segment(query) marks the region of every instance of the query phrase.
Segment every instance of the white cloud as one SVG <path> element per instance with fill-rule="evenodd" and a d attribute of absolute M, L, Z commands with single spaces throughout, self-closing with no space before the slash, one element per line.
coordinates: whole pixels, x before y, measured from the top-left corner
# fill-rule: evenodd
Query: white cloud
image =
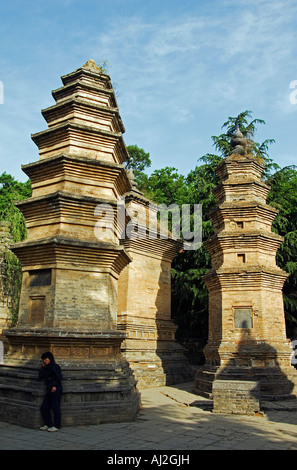
<path fill-rule="evenodd" d="M 191 88 L 193 97 L 198 100 L 204 98 L 206 90 L 210 95 L 232 100 L 244 94 L 250 98 L 258 94 L 264 98 L 274 84 L 271 79 L 276 79 L 283 69 L 293 67 L 296 31 L 290 28 L 291 14 L 283 9 L 279 3 L 268 6 L 266 0 L 249 7 L 229 11 L 229 15 L 208 17 L 198 16 L 170 19 L 165 23 L 152 22 L 136 17 L 111 25 L 107 32 L 98 37 L 96 49 L 107 56 L 115 69 L 115 74 L 125 86 L 125 93 L 150 109 L 158 106 L 158 99 L 161 93 L 168 102 L 169 108 L 176 100 L 175 93 L 182 94 Z M 247 1 L 240 4 L 247 5 Z"/>
<path fill-rule="evenodd" d="M 296 0 L 215 0 L 196 2 L 185 2 L 183 8 L 173 0 L 164 0 L 154 9 L 155 2 L 148 0 L 138 8 L 128 0 L 121 11 L 111 5 L 106 8 L 106 14 L 102 16 L 103 7 L 92 6 L 93 16 L 89 15 L 89 23 L 77 20 L 79 11 L 79 2 L 64 0 L 64 4 L 72 4 L 66 19 L 71 18 L 65 29 L 59 27 L 55 29 L 41 7 L 38 16 L 41 27 L 34 26 L 31 38 L 25 38 L 26 50 L 14 48 L 13 59 L 7 55 L 1 59 L 1 65 L 13 64 L 15 75 L 10 77 L 12 87 L 15 91 L 11 108 L 5 111 L 9 120 L 3 124 L 1 132 L 3 136 L 1 146 L 22 163 L 35 158 L 36 153 L 28 157 L 19 136 L 30 141 L 29 133 L 44 129 L 46 124 L 40 115 L 40 109 L 53 104 L 50 90 L 61 85 L 59 76 L 70 72 L 92 58 L 98 62 L 106 59 L 110 65 L 110 76 L 117 92 L 120 111 L 131 143 L 136 143 L 151 152 L 151 156 L 161 166 L 160 154 L 165 156 L 170 147 L 170 162 L 179 161 L 183 146 L 189 158 L 197 157 L 205 151 L 197 149 L 197 141 L 206 147 L 212 135 L 220 131 L 220 126 L 229 115 L 235 115 L 245 109 L 251 109 L 256 117 L 264 118 L 268 124 L 267 116 L 281 116 L 284 126 L 287 119 L 295 118 L 296 108 L 289 101 L 289 82 L 297 78 L 295 54 L 297 39 L 295 20 L 297 11 Z M 11 130 L 11 138 L 7 140 L 4 129 L 6 125 L 12 129 L 17 122 L 18 130 Z M 23 83 L 17 89 L 17 76 L 23 76 Z M 62 21 L 62 17 L 57 16 L 58 26 Z M 8 34 L 6 45 L 12 44 Z M 22 53 L 27 58 L 19 62 Z M 86 8 L 82 14 L 86 20 Z M 5 94 L 9 90 L 5 83 Z M 26 115 L 24 125 L 21 119 Z M 26 29 L 22 22 L 22 32 Z"/>

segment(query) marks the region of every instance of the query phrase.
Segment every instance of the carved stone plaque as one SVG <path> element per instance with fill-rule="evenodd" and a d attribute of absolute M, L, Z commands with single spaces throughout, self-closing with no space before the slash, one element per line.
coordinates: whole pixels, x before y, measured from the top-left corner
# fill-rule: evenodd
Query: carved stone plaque
<path fill-rule="evenodd" d="M 38 270 L 30 271 L 30 286 L 44 286 L 51 285 L 51 269 L 40 269 L 42 270 Z"/>
<path fill-rule="evenodd" d="M 252 328 L 252 309 L 250 308 L 237 308 L 235 309 L 234 310 L 234 314 L 235 328 Z"/>

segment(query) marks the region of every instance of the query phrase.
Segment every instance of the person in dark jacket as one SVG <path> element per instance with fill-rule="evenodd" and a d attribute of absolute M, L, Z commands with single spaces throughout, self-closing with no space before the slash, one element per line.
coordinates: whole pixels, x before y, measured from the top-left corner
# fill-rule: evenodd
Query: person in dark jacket
<path fill-rule="evenodd" d="M 45 381 L 46 392 L 41 407 L 41 414 L 45 425 L 40 428 L 42 430 L 47 430 L 51 432 L 60 430 L 61 424 L 61 418 L 60 403 L 62 392 L 62 374 L 60 366 L 55 361 L 53 354 L 50 352 L 45 352 L 41 357 L 43 364 L 39 371 L 39 378 Z M 53 413 L 54 420 L 52 421 L 51 410 Z"/>

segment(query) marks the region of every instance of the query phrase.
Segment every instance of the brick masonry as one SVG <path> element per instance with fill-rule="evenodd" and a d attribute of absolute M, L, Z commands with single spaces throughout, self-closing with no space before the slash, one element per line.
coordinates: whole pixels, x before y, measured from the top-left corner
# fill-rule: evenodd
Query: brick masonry
<path fill-rule="evenodd" d="M 259 382 L 251 381 L 214 380 L 212 391 L 213 395 L 213 413 L 219 413 L 234 414 L 251 415 L 251 416 L 260 411 L 260 386 Z"/>
<path fill-rule="evenodd" d="M 219 204 L 210 215 L 215 233 L 205 244 L 212 257 L 212 269 L 205 275 L 204 280 L 209 291 L 209 333 L 208 342 L 204 350 L 206 361 L 206 365 L 198 370 L 195 379 L 195 388 L 197 392 L 211 396 L 213 382 L 218 379 L 241 380 L 254 380 L 261 383 L 261 395 L 271 399 L 289 396 L 296 393 L 297 376 L 296 371 L 290 364 L 291 349 L 286 336 L 282 288 L 288 275 L 276 265 L 276 251 L 284 239 L 271 230 L 271 225 L 277 211 L 265 203 L 269 188 L 261 179 L 264 163 L 249 153 L 248 142 L 238 130 L 231 142 L 231 153 L 216 169 L 222 183 L 213 191 Z"/>

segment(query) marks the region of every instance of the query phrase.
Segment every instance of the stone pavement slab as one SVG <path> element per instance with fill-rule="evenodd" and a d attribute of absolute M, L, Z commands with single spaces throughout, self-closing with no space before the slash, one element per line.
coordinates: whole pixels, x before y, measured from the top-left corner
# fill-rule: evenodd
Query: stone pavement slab
<path fill-rule="evenodd" d="M 181 454 L 198 450 L 297 450 L 297 414 L 296 399 L 289 405 L 285 403 L 279 403 L 266 410 L 263 416 L 249 416 L 214 414 L 211 409 L 211 401 L 191 393 L 192 382 L 180 385 L 154 388 L 142 391 L 142 406 L 138 416 L 134 422 L 115 423 L 96 425 L 62 428 L 59 432 L 53 433 L 18 426 L 0 422 L 0 450 L 105 450 L 104 456 L 114 456 L 115 452 L 134 451 L 162 451 L 175 452 Z"/>

